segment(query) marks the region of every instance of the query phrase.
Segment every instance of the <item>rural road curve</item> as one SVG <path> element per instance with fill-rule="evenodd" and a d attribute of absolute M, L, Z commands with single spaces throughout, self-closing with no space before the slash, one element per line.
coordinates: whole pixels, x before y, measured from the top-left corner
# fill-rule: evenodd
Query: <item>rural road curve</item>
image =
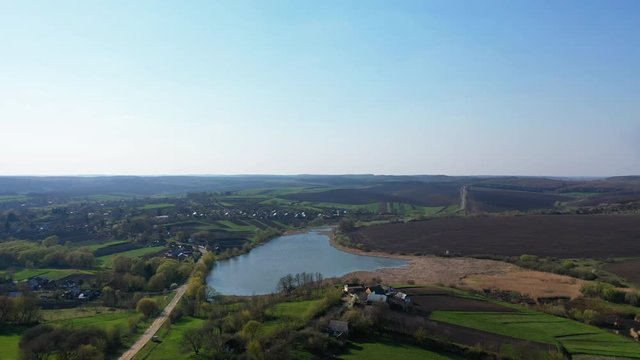
<path fill-rule="evenodd" d="M 175 307 L 179 302 L 186 291 L 188 282 L 188 279 L 184 284 L 177 289 L 174 297 L 164 309 L 161 313 L 145 331 L 139 339 L 124 353 L 120 356 L 119 360 L 132 360 L 137 354 L 151 339 L 167 320 Z M 202 262 L 207 251 L 201 248 L 199 249 L 203 254 L 197 263 Z"/>

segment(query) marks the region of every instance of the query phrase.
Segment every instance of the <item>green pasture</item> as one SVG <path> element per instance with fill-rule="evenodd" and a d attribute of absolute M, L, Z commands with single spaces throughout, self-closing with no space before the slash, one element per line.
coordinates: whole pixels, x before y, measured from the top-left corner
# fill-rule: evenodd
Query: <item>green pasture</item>
<path fill-rule="evenodd" d="M 181 345 L 184 332 L 189 329 L 201 327 L 206 320 L 190 317 L 184 317 L 174 324 L 167 323 L 155 334 L 163 341 L 160 343 L 149 342 L 138 354 L 134 360 L 174 360 L 187 358 L 187 354 L 183 349 Z"/>
<path fill-rule="evenodd" d="M 154 247 L 145 247 L 137 249 L 121 252 L 99 257 L 97 259 L 102 267 L 107 268 L 111 267 L 113 260 L 116 256 L 121 256 L 133 258 L 136 257 L 142 257 L 146 255 L 160 252 L 166 248 L 163 246 L 156 246 Z"/>
<path fill-rule="evenodd" d="M 26 195 L 0 195 L 0 203 L 12 202 L 25 201 L 29 199 L 30 198 Z"/>
<path fill-rule="evenodd" d="M 153 203 L 151 204 L 145 204 L 144 206 L 138 207 L 138 209 L 143 210 L 150 210 L 161 209 L 173 207 L 176 205 L 169 203 Z"/>
<path fill-rule="evenodd" d="M 0 328 L 0 354 L 2 360 L 19 360 L 20 358 L 19 343 L 22 332 L 27 328 L 19 327 L 4 326 Z"/>
<path fill-rule="evenodd" d="M 68 269 L 56 269 L 46 268 L 44 269 L 25 269 L 17 271 L 13 275 L 13 280 L 20 281 L 27 280 L 35 276 L 44 276 L 51 280 L 59 280 L 66 277 L 72 275 L 81 274 L 85 274 L 92 275 L 96 272 L 92 270 Z"/>
<path fill-rule="evenodd" d="M 640 344 L 602 329 L 567 319 L 546 314 L 526 311 L 515 313 L 469 312 L 445 311 L 436 311 L 431 314 L 431 319 L 484 331 L 526 340 L 534 341 L 551 344 L 560 344 L 572 354 L 581 354 L 619 357 L 640 358 Z"/>

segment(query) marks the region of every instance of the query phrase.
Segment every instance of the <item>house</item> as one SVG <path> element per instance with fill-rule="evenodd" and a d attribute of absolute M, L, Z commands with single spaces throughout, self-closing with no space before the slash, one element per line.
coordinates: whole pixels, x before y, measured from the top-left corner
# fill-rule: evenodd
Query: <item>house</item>
<path fill-rule="evenodd" d="M 367 298 L 367 303 L 386 303 L 387 301 L 387 296 L 384 294 L 378 294 L 374 292 L 370 292 L 372 293 L 368 293 Z"/>
<path fill-rule="evenodd" d="M 49 278 L 36 276 L 37 277 L 33 277 L 27 281 L 27 285 L 33 290 L 38 290 L 45 286 L 49 281 L 48 279 Z"/>
<path fill-rule="evenodd" d="M 344 321 L 334 320 L 330 320 L 327 331 L 328 331 L 330 335 L 335 337 L 337 338 L 348 337 L 349 332 L 348 323 L 349 322 Z"/>
<path fill-rule="evenodd" d="M 365 293 L 366 291 L 367 295 L 374 294 L 382 295 L 386 295 L 387 291 L 382 285 L 374 285 L 376 286 L 371 286 L 366 288 Z"/>
<path fill-rule="evenodd" d="M 396 292 L 393 296 L 389 297 L 389 302 L 391 306 L 396 306 L 400 307 L 403 311 L 407 311 L 408 308 L 412 305 L 410 296 L 408 294 L 401 292 Z"/>

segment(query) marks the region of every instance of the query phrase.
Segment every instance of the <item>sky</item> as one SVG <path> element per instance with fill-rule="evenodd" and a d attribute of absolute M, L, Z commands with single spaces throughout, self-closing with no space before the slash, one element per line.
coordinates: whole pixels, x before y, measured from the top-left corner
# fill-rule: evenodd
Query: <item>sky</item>
<path fill-rule="evenodd" d="M 140 174 L 345 174 L 349 173 L 482 175 L 589 176 L 640 174 L 640 0 L 558 0 L 282 1 L 0 1 L 0 175 Z"/>

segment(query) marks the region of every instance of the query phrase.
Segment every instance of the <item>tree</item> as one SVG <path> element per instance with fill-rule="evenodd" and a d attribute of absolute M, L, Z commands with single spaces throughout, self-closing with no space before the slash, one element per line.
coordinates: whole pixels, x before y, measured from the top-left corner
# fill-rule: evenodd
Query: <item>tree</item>
<path fill-rule="evenodd" d="M 343 218 L 340 222 L 338 228 L 340 232 L 345 233 L 355 230 L 355 222 L 351 219 L 347 218 Z"/>
<path fill-rule="evenodd" d="M 183 335 L 182 342 L 183 347 L 191 350 L 197 355 L 200 351 L 205 342 L 207 337 L 203 329 L 190 328 L 185 331 Z"/>
<path fill-rule="evenodd" d="M 47 247 L 55 246 L 60 244 L 60 239 L 58 236 L 54 235 L 52 236 L 46 237 L 42 242 L 43 245 Z"/>
<path fill-rule="evenodd" d="M 150 298 L 143 298 L 138 301 L 137 305 L 136 310 L 141 313 L 147 318 L 148 318 L 158 313 L 159 309 L 159 307 L 156 301 Z"/>
<path fill-rule="evenodd" d="M 116 305 L 116 296 L 115 292 L 112 288 L 108 286 L 104 286 L 102 290 L 101 298 L 104 306 L 106 306 L 111 307 Z"/>
<path fill-rule="evenodd" d="M 262 331 L 262 325 L 259 321 L 251 320 L 245 324 L 240 332 L 240 336 L 248 343 L 258 338 Z"/>

